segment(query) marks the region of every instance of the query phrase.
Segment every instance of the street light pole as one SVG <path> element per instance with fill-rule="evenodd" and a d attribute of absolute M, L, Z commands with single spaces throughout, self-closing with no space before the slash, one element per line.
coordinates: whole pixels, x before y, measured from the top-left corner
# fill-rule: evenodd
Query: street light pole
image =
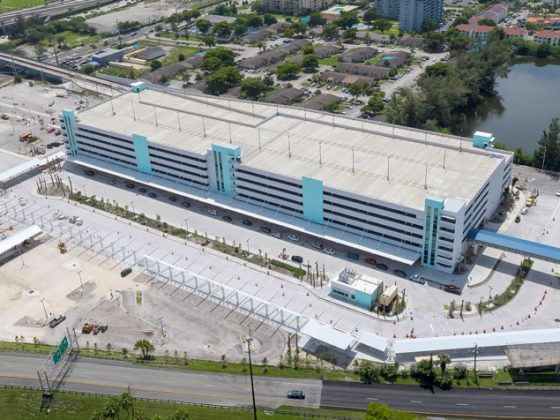
<path fill-rule="evenodd" d="M 48 321 L 48 316 L 45 306 L 45 298 L 42 298 L 40 302 L 41 302 L 44 310 L 46 321 Z"/>
<path fill-rule="evenodd" d="M 77 273 L 78 276 L 80 281 L 82 292 L 83 294 L 84 290 L 81 274 L 81 270 L 80 269 Z"/>
<path fill-rule="evenodd" d="M 474 349 L 474 370 L 475 380 L 478 385 L 477 367 L 477 362 L 478 346 L 479 345 L 475 344 Z"/>
<path fill-rule="evenodd" d="M 254 420 L 257 420 L 257 411 L 255 397 L 254 385 L 253 376 L 252 366 L 251 351 L 251 343 L 253 339 L 250 335 L 247 339 L 248 354 L 249 362 L 250 377 L 251 385 L 252 398 L 253 408 Z"/>
<path fill-rule="evenodd" d="M 249 239 L 246 240 L 247 244 L 247 251 L 250 255 L 250 243 Z"/>

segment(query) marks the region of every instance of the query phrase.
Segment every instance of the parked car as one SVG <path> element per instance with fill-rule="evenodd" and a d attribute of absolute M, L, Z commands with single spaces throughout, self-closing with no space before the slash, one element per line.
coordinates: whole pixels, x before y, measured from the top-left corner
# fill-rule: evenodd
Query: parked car
<path fill-rule="evenodd" d="M 149 192 L 151 193 L 148 193 L 148 196 L 151 198 L 157 198 L 157 194 L 153 192 Z"/>
<path fill-rule="evenodd" d="M 357 253 L 349 252 L 347 255 L 348 258 L 352 260 L 359 260 L 359 255 Z"/>
<path fill-rule="evenodd" d="M 386 264 L 382 263 L 378 263 L 374 266 L 377 268 L 381 270 L 386 271 L 388 270 L 388 266 Z"/>
<path fill-rule="evenodd" d="M 66 316 L 62 315 L 58 315 L 49 322 L 49 324 L 50 328 L 54 328 L 64 321 L 66 318 Z"/>
<path fill-rule="evenodd" d="M 375 266 L 376 265 L 376 261 L 375 258 L 371 257 L 366 257 L 364 260 L 365 263 L 371 265 Z"/>
<path fill-rule="evenodd" d="M 447 284 L 443 286 L 443 290 L 447 292 L 452 293 L 459 295 L 461 294 L 461 290 L 459 287 L 452 284 Z"/>
<path fill-rule="evenodd" d="M 323 244 L 316 242 L 312 242 L 311 245 L 314 248 L 319 250 L 323 250 L 324 246 Z"/>
<path fill-rule="evenodd" d="M 177 197 L 173 196 L 169 196 L 169 201 L 174 202 L 178 201 L 177 200 Z"/>
<path fill-rule="evenodd" d="M 409 276 L 409 279 L 414 282 L 421 284 L 425 284 L 425 279 L 421 276 L 417 274 L 413 274 Z"/>
<path fill-rule="evenodd" d="M 282 236 L 281 232 L 278 232 L 276 231 L 272 233 L 272 236 L 276 238 L 281 239 L 282 237 Z"/>
<path fill-rule="evenodd" d="M 327 247 L 323 250 L 326 254 L 331 255 L 335 255 L 335 253 L 334 249 Z"/>
<path fill-rule="evenodd" d="M 218 215 L 218 211 L 214 209 L 209 209 L 207 210 L 208 214 L 215 216 L 216 216 Z"/>
<path fill-rule="evenodd" d="M 523 207 L 520 213 L 523 215 L 526 215 L 528 213 L 528 209 L 527 207 Z"/>
<path fill-rule="evenodd" d="M 232 222 L 233 220 L 231 216 L 225 215 L 221 218 L 225 221 L 228 222 Z"/>
<path fill-rule="evenodd" d="M 246 226 L 251 226 L 253 224 L 250 220 L 246 220 L 246 219 L 242 221 L 242 224 Z"/>
<path fill-rule="evenodd" d="M 305 399 L 305 395 L 303 391 L 299 390 L 292 390 L 287 392 L 287 398 L 292 399 Z"/>
<path fill-rule="evenodd" d="M 395 269 L 394 271 L 393 269 L 393 273 L 399 277 L 404 278 L 406 278 L 406 272 L 402 271 L 404 270 Z"/>
<path fill-rule="evenodd" d="M 122 276 L 120 277 L 125 277 L 131 273 L 132 271 L 133 270 L 130 267 L 123 269 L 120 274 Z"/>
<path fill-rule="evenodd" d="M 299 263 L 303 263 L 303 259 L 302 257 L 297 255 L 293 255 L 291 258 L 292 261 Z"/>
<path fill-rule="evenodd" d="M 264 233 L 270 234 L 272 232 L 271 228 L 270 228 L 266 226 L 261 226 L 260 231 Z"/>
<path fill-rule="evenodd" d="M 86 170 L 85 173 L 88 176 L 93 176 L 95 175 L 94 171 L 90 170 Z"/>
<path fill-rule="evenodd" d="M 186 208 L 190 208 L 190 206 L 191 206 L 189 202 L 183 201 L 182 200 L 181 205 L 182 207 Z"/>
<path fill-rule="evenodd" d="M 132 189 L 134 188 L 134 184 L 127 182 L 125 185 L 127 188 Z"/>
<path fill-rule="evenodd" d="M 299 241 L 299 236 L 295 234 L 289 234 L 288 237 L 288 239 L 292 241 L 297 242 Z"/>
<path fill-rule="evenodd" d="M 139 188 L 138 191 L 138 192 L 143 194 L 147 193 L 147 190 L 146 189 L 142 187 L 143 188 Z"/>

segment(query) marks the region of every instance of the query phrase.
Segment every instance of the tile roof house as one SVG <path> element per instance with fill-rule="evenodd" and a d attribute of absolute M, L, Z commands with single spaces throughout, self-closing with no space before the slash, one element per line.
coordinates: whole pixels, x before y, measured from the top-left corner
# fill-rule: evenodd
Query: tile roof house
<path fill-rule="evenodd" d="M 539 43 L 544 43 L 548 44 L 552 46 L 560 46 L 560 31 L 545 30 L 539 31 L 534 33 L 533 36 L 534 42 Z"/>

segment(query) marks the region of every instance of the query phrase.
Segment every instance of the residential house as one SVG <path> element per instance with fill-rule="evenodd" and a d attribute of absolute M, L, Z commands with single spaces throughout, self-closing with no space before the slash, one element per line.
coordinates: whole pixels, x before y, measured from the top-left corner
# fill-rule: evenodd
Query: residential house
<path fill-rule="evenodd" d="M 560 31 L 544 30 L 533 33 L 534 42 L 541 44 L 548 44 L 552 46 L 560 46 Z"/>
<path fill-rule="evenodd" d="M 483 10 L 483 11 L 469 19 L 469 24 L 477 24 L 480 20 L 485 19 L 489 19 L 493 21 L 497 24 L 501 22 L 506 19 L 508 11 L 508 5 L 505 3 L 498 3 L 500 4 L 495 4 Z"/>
<path fill-rule="evenodd" d="M 166 82 L 170 79 L 178 75 L 184 71 L 189 68 L 183 63 L 174 63 L 162 67 L 155 70 L 142 76 L 142 79 L 152 83 L 161 84 Z"/>
<path fill-rule="evenodd" d="M 345 49 L 340 45 L 336 44 L 324 44 L 322 45 L 314 48 L 314 54 L 318 57 L 316 58 L 320 59 L 326 58 L 340 53 Z"/>
<path fill-rule="evenodd" d="M 305 108 L 308 108 L 323 111 L 327 106 L 341 102 L 342 98 L 338 96 L 330 94 L 320 94 L 312 97 L 303 103 Z"/>
<path fill-rule="evenodd" d="M 300 15 L 309 13 L 311 11 L 319 11 L 324 9 L 333 3 L 334 0 L 263 0 L 264 7 L 267 12 L 280 13 L 291 15 Z"/>
<path fill-rule="evenodd" d="M 273 34 L 274 34 L 274 32 L 270 30 L 266 29 L 262 29 L 252 33 L 250 33 L 242 37 L 241 41 L 246 44 L 256 44 L 265 40 Z"/>
<path fill-rule="evenodd" d="M 270 94 L 264 100 L 267 102 L 284 105 L 289 105 L 300 100 L 304 94 L 298 89 L 294 88 L 284 88 Z"/>
<path fill-rule="evenodd" d="M 407 52 L 403 51 L 389 51 L 382 56 L 379 60 L 376 65 L 384 67 L 389 67 L 394 69 L 399 68 L 407 64 L 410 60 L 411 54 Z"/>
<path fill-rule="evenodd" d="M 336 66 L 336 72 L 351 74 L 373 78 L 374 80 L 385 79 L 389 77 L 395 72 L 392 68 L 388 67 L 384 67 L 373 65 L 354 63 L 341 63 Z"/>
<path fill-rule="evenodd" d="M 489 33 L 493 31 L 496 27 L 495 26 L 483 25 L 461 24 L 456 27 L 462 35 L 471 38 L 478 40 L 486 40 Z"/>
<path fill-rule="evenodd" d="M 370 47 L 357 47 L 359 48 L 352 49 L 348 51 L 341 56 L 341 61 L 346 62 L 350 62 L 354 63 L 363 62 L 370 59 L 375 57 L 379 51 L 375 49 Z"/>
<path fill-rule="evenodd" d="M 503 28 L 505 34 L 508 39 L 527 39 L 528 37 L 528 30 L 524 28 Z"/>
<path fill-rule="evenodd" d="M 375 86 L 375 80 L 371 77 L 369 77 L 351 74 L 332 71 L 325 71 L 319 75 L 319 79 L 324 82 L 334 85 L 341 86 L 349 86 L 355 84 L 360 84 L 366 86 Z"/>
<path fill-rule="evenodd" d="M 270 65 L 279 62 L 283 60 L 288 56 L 287 52 L 280 49 L 272 49 L 274 50 L 265 51 L 253 57 L 251 57 L 241 60 L 237 63 L 240 68 L 247 69 L 256 69 Z"/>

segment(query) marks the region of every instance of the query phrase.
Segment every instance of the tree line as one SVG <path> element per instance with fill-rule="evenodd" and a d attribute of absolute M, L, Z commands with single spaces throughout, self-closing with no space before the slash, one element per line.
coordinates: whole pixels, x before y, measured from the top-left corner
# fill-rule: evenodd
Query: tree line
<path fill-rule="evenodd" d="M 438 131 L 460 132 L 463 127 L 468 113 L 478 104 L 486 98 L 495 94 L 494 88 L 497 77 L 506 77 L 512 64 L 513 50 L 510 43 L 504 40 L 489 38 L 489 42 L 478 50 L 460 50 L 452 52 L 453 57 L 451 63 L 441 62 L 428 67 L 419 79 L 417 90 L 403 89 L 399 96 L 394 96 L 387 105 L 386 114 L 388 122 L 406 126 Z"/>

